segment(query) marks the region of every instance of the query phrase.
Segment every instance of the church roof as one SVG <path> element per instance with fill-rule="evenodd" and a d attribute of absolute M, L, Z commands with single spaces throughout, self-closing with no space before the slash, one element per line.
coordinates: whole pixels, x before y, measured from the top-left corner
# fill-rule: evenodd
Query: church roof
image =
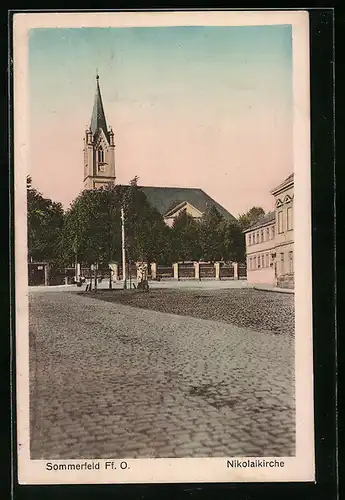
<path fill-rule="evenodd" d="M 91 119 L 91 124 L 90 126 L 93 137 L 99 129 L 102 129 L 109 142 L 109 134 L 104 111 L 99 82 L 99 77 L 97 74 L 96 81 L 96 91 L 93 108 Z"/>
<path fill-rule="evenodd" d="M 213 205 L 226 220 L 235 220 L 234 216 L 231 214 L 223 207 L 209 196 L 201 189 L 197 188 L 164 187 L 144 186 L 138 186 L 143 191 L 151 205 L 152 205 L 164 216 L 170 211 L 178 205 L 184 202 L 188 202 L 189 203 L 202 213 L 206 211 L 208 205 Z"/>

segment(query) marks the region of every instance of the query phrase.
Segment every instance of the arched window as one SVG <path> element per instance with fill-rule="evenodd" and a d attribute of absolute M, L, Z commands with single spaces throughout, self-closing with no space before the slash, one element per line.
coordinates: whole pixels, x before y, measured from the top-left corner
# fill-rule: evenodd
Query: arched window
<path fill-rule="evenodd" d="M 101 146 L 98 150 L 98 162 L 100 163 L 104 163 L 104 152 Z"/>

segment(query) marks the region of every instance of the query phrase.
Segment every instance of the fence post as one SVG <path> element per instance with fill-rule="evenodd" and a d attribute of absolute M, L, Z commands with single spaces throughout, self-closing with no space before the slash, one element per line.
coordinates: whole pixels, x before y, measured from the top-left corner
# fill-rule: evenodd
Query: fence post
<path fill-rule="evenodd" d="M 214 263 L 215 269 L 215 278 L 216 280 L 220 280 L 221 279 L 220 268 L 220 262 L 216 262 Z"/>
<path fill-rule="evenodd" d="M 116 283 L 118 280 L 118 263 L 110 263 L 109 266 L 111 274 L 110 275 L 113 282 L 115 281 Z"/>
<path fill-rule="evenodd" d="M 98 274 L 98 267 L 97 262 L 94 266 L 94 291 L 97 291 L 98 286 L 97 282 Z"/>
<path fill-rule="evenodd" d="M 45 286 L 48 286 L 49 284 L 49 265 L 47 264 L 45 265 L 44 266 L 44 282 Z"/>
<path fill-rule="evenodd" d="M 141 262 L 136 262 L 136 278 L 137 284 L 141 281 L 143 273 L 143 263 Z M 130 274 L 131 276 L 131 273 Z"/>
<path fill-rule="evenodd" d="M 234 273 L 234 279 L 237 280 L 239 279 L 238 267 L 238 263 L 236 262 L 233 263 Z"/>
<path fill-rule="evenodd" d="M 200 263 L 198 262 L 194 262 L 194 266 L 195 274 L 194 278 L 200 280 Z"/>
<path fill-rule="evenodd" d="M 157 263 L 153 262 L 155 263 L 151 263 L 151 278 L 152 280 L 156 280 L 157 278 Z"/>
<path fill-rule="evenodd" d="M 178 263 L 174 263 L 173 266 L 173 275 L 174 279 L 179 279 L 179 274 L 178 269 L 179 265 Z"/>

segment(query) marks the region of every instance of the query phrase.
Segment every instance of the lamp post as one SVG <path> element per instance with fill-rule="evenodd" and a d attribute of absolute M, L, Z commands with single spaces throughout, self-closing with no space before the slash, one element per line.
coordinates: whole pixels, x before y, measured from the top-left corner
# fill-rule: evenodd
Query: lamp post
<path fill-rule="evenodd" d="M 124 210 L 125 209 L 121 208 L 121 214 L 122 234 L 122 264 L 123 284 L 123 289 L 127 289 L 126 269 L 126 261 L 125 240 L 125 223 Z"/>

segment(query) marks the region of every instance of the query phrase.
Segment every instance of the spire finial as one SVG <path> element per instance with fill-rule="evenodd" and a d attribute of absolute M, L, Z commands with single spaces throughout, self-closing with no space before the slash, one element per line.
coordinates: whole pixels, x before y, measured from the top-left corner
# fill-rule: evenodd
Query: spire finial
<path fill-rule="evenodd" d="M 98 68 L 96 68 L 96 79 L 98 82 L 99 79 Z"/>

